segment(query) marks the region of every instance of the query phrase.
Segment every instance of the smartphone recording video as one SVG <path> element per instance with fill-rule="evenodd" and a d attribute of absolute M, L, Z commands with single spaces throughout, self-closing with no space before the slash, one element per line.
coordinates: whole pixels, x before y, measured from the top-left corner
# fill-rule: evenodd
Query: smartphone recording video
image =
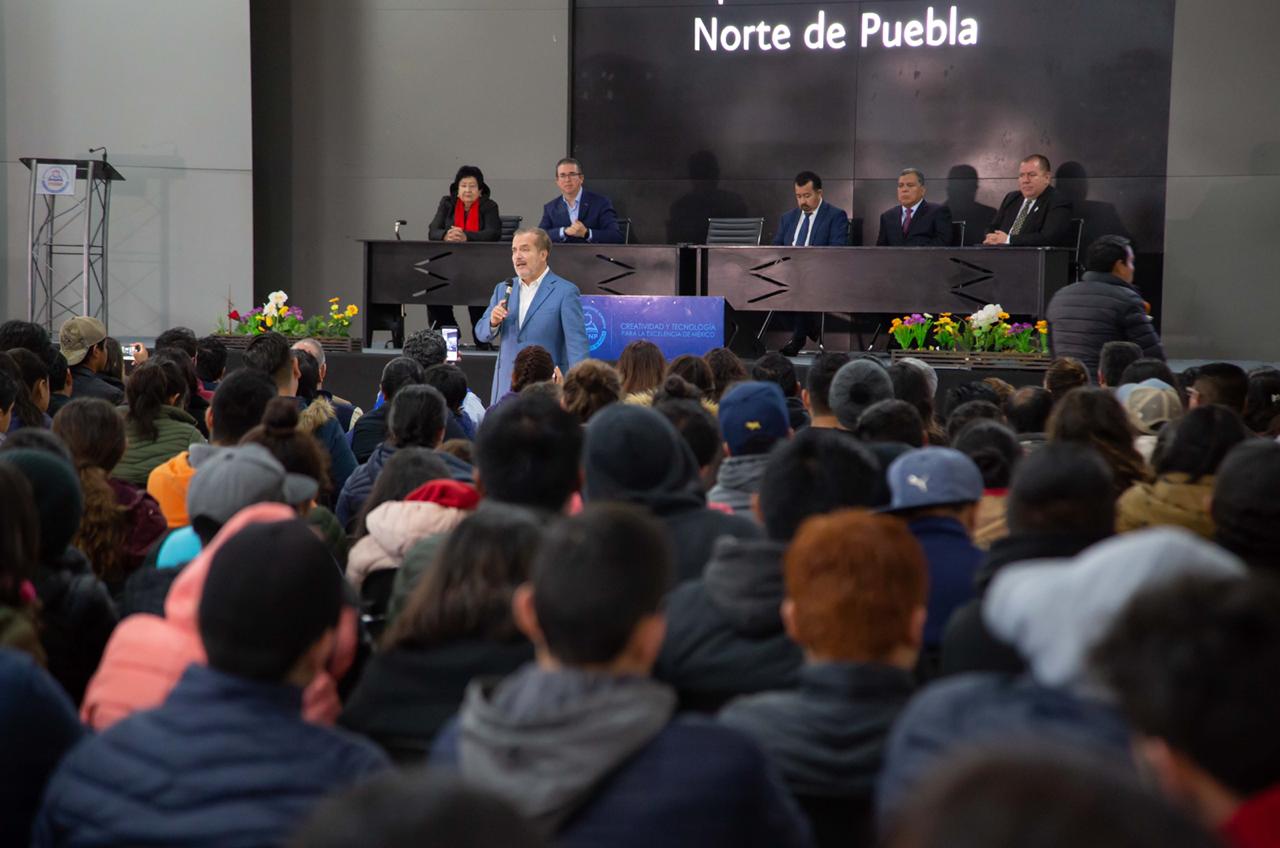
<path fill-rule="evenodd" d="M 446 362 L 459 362 L 458 346 L 459 336 L 459 331 L 457 327 L 443 327 L 441 330 L 446 348 Z"/>

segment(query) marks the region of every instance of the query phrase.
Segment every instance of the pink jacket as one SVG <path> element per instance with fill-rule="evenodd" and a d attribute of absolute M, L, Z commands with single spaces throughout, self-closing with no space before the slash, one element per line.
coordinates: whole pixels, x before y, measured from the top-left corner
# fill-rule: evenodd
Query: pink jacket
<path fill-rule="evenodd" d="M 164 618 L 146 614 L 132 615 L 117 626 L 108 643 L 99 666 L 86 691 L 81 708 L 81 720 L 99 732 L 136 711 L 154 707 L 163 702 L 189 664 L 208 661 L 197 628 L 197 614 L 204 582 L 213 557 L 225 540 L 250 524 L 284 521 L 297 516 L 293 509 L 282 504 L 261 503 L 246 508 L 234 516 L 175 581 L 166 599 Z M 345 608 L 339 621 L 335 651 L 327 669 L 316 676 L 304 693 L 303 716 L 310 722 L 326 725 L 334 723 L 341 709 L 336 683 L 353 663 L 357 643 L 356 610 Z M 270 567 L 270 562 L 264 557 L 262 567 Z"/>
<path fill-rule="evenodd" d="M 366 518 L 367 534 L 354 544 L 348 555 L 347 578 L 356 589 L 360 588 L 365 578 L 374 571 L 399 568 L 410 548 L 428 536 L 452 531 L 471 511 L 430 502 L 405 500 L 384 502 L 369 513 Z"/>

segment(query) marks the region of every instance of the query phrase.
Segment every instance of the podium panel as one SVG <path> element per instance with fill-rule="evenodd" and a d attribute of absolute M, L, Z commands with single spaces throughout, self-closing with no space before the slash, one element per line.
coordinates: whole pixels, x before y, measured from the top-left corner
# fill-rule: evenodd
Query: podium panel
<path fill-rule="evenodd" d="M 811 248 L 753 247 L 703 247 L 701 257 L 701 294 L 723 297 L 737 311 L 773 311 L 877 313 L 943 312 L 968 313 L 988 303 L 999 303 L 1009 314 L 1042 315 L 1053 293 L 1067 284 L 1071 250 L 1052 248 L 924 248 L 850 247 Z"/>
<path fill-rule="evenodd" d="M 496 284 L 514 276 L 510 243 L 458 243 L 384 240 L 364 240 L 365 344 L 370 344 L 374 329 L 399 330 L 403 304 L 487 306 Z M 680 294 L 680 246 L 669 245 L 553 244 L 549 262 L 552 271 L 578 286 L 583 295 L 629 295 L 674 296 Z"/>

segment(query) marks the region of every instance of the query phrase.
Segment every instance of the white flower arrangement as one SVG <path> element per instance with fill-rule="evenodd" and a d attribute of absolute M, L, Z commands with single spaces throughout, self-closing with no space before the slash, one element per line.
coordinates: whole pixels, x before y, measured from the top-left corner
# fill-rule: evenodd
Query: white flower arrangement
<path fill-rule="evenodd" d="M 974 330 L 982 330 L 995 324 L 1002 320 L 1005 314 L 1000 304 L 988 304 L 971 316 L 969 320 Z"/>

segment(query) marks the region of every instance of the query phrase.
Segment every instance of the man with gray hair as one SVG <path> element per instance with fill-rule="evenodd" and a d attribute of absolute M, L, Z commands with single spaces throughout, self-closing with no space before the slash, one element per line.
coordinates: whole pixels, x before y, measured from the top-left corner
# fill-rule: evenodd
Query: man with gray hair
<path fill-rule="evenodd" d="M 548 350 L 562 374 L 588 356 L 588 345 L 579 289 L 572 283 L 554 274 L 548 264 L 551 242 L 548 233 L 540 228 L 522 228 L 513 235 L 512 258 L 515 276 L 496 285 L 488 307 L 474 328 L 477 341 L 498 342 L 500 347 L 491 395 L 490 405 L 509 390 L 517 353 L 527 347 L 538 345 Z"/>
<path fill-rule="evenodd" d="M 929 246 L 942 247 L 951 246 L 953 242 L 951 213 L 947 205 L 932 203 L 925 200 L 926 191 L 924 174 L 918 168 L 906 168 L 900 172 L 897 183 L 898 205 L 881 214 L 877 246 Z"/>
<path fill-rule="evenodd" d="M 358 406 L 342 397 L 337 396 L 323 387 L 327 374 L 327 361 L 324 348 L 320 341 L 312 337 L 306 337 L 292 344 L 292 350 L 302 350 L 308 353 L 316 360 L 319 374 L 319 381 L 317 385 L 317 394 L 323 397 L 333 405 L 339 422 L 345 432 L 349 432 L 354 424 L 359 420 L 363 412 Z"/>

